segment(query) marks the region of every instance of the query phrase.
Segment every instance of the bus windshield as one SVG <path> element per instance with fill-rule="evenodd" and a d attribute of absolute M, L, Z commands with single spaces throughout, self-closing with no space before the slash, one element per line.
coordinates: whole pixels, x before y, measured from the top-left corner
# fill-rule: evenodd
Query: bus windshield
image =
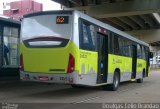
<path fill-rule="evenodd" d="M 71 15 L 64 15 L 60 14 L 60 15 L 55 14 L 57 15 L 51 14 L 53 15 L 43 15 L 28 17 L 23 19 L 22 26 L 21 36 L 22 40 L 26 40 L 31 39 L 43 37 L 56 37 L 60 38 L 69 39 L 71 38 L 71 25 L 72 27 L 71 20 L 72 22 L 71 17 Z M 63 22 L 64 21 L 66 22 Z"/>

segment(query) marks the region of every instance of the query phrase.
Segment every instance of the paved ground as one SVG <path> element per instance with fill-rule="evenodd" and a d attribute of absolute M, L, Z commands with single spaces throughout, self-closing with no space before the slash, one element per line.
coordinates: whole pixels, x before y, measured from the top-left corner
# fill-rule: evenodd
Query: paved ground
<path fill-rule="evenodd" d="M 154 70 L 156 71 L 151 71 L 151 76 L 148 78 L 144 78 L 144 83 L 140 84 L 133 82 L 122 83 L 120 86 L 119 90 L 114 92 L 110 91 L 105 91 L 99 88 L 71 88 L 71 86 L 67 85 L 46 84 L 37 83 L 21 82 L 0 82 L 0 102 L 3 103 L 55 103 L 68 103 L 72 104 L 85 103 L 160 103 L 160 70 Z M 64 109 L 64 105 L 60 104 Z M 70 105 L 68 106 L 72 109 Z"/>

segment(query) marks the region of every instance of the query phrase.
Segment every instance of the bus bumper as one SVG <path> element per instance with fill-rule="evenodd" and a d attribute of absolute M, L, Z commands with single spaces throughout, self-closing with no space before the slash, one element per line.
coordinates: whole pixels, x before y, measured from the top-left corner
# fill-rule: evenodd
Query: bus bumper
<path fill-rule="evenodd" d="M 21 71 L 20 74 L 20 79 L 23 81 L 30 81 L 41 82 L 54 83 L 58 83 L 71 84 L 75 84 L 78 76 L 78 73 L 76 72 L 74 72 L 70 74 L 51 74 L 39 73 L 35 73 L 25 72 Z"/>
<path fill-rule="evenodd" d="M 32 73 L 28 72 L 20 71 L 20 79 L 23 81 L 32 81 L 39 82 L 54 83 L 70 84 L 84 85 L 91 86 L 97 86 L 96 82 L 97 78 L 97 74 L 94 73 L 92 74 L 78 75 L 80 74 L 76 71 L 73 72 L 69 74 L 53 74 L 37 73 Z"/>

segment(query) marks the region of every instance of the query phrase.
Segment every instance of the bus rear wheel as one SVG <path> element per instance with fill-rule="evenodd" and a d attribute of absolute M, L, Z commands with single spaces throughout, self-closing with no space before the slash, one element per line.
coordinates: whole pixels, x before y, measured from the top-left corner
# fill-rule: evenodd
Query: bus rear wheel
<path fill-rule="evenodd" d="M 137 79 L 137 83 L 143 83 L 143 77 L 145 77 L 145 70 L 143 70 L 142 77 L 142 78 Z"/>
<path fill-rule="evenodd" d="M 116 91 L 118 89 L 120 82 L 120 77 L 118 72 L 115 72 L 114 75 L 113 79 L 113 83 L 112 84 L 108 84 L 108 85 L 103 87 L 103 88 L 108 90 L 108 89 L 112 91 Z"/>
<path fill-rule="evenodd" d="M 74 84 L 72 84 L 71 87 L 74 88 L 82 88 L 82 86 Z"/>
<path fill-rule="evenodd" d="M 137 83 L 143 83 L 143 78 L 139 78 L 141 79 L 137 79 Z"/>

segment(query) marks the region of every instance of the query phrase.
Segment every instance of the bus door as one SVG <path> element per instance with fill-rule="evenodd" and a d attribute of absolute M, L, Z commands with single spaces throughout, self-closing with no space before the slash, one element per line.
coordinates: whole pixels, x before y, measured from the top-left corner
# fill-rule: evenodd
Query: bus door
<path fill-rule="evenodd" d="M 136 78 L 136 69 L 137 65 L 136 67 L 137 63 L 137 48 L 134 44 L 132 47 L 132 79 Z"/>
<path fill-rule="evenodd" d="M 0 26 L 0 69 L 2 67 L 3 59 L 2 57 L 3 53 L 3 48 L 2 50 L 3 44 L 2 45 L 3 40 L 3 31 L 2 33 L 3 29 L 1 25 Z"/>
<path fill-rule="evenodd" d="M 146 66 L 146 72 L 145 77 L 148 77 L 148 72 L 150 64 L 149 61 L 150 63 L 149 59 L 150 61 L 149 56 L 149 50 L 145 50 L 145 54 Z"/>
<path fill-rule="evenodd" d="M 98 57 L 98 69 L 97 80 L 97 84 L 104 83 L 108 82 L 107 81 L 107 75 L 108 63 L 107 65 L 108 59 L 108 46 L 106 45 L 108 45 L 107 41 L 108 43 L 108 38 L 107 36 L 100 33 L 97 33 L 97 43 Z"/>

